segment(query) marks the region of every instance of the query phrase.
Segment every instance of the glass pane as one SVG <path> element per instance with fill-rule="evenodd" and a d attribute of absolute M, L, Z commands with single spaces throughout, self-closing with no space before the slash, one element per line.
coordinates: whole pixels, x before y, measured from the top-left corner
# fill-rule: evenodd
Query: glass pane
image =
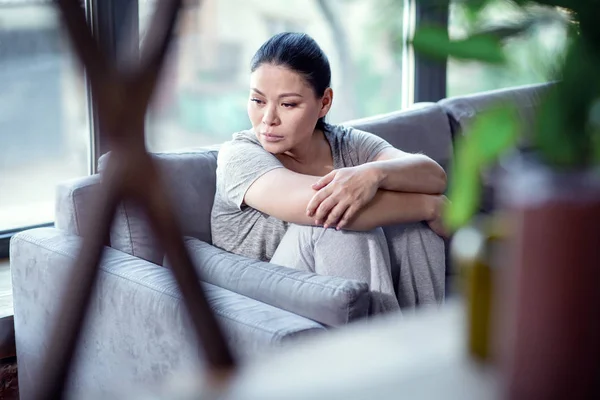
<path fill-rule="evenodd" d="M 329 122 L 335 123 L 400 109 L 402 97 L 401 42 L 399 35 L 402 30 L 402 1 L 384 2 L 373 0 L 286 0 L 264 0 L 260 1 L 238 0 L 189 0 L 180 22 L 176 41 L 163 76 L 162 88 L 157 95 L 147 126 L 147 139 L 149 151 L 161 151 L 214 144 L 229 140 L 233 132 L 250 127 L 246 110 L 248 94 L 250 60 L 260 45 L 272 35 L 282 31 L 302 31 L 312 36 L 328 55 L 332 69 L 332 86 L 335 94 L 333 107 L 328 117 Z M 139 15 L 142 41 L 156 0 L 140 0 Z"/>
<path fill-rule="evenodd" d="M 550 22 L 541 25 L 519 38 L 512 39 L 506 43 L 506 53 L 509 61 L 507 66 L 493 66 L 475 62 L 467 62 L 452 60 L 448 61 L 448 71 L 447 90 L 448 96 L 453 96 L 520 85 L 545 82 L 551 79 L 550 72 L 553 64 L 558 58 L 566 43 L 566 34 L 565 27 L 559 23 Z M 524 16 L 523 10 L 517 7 L 514 2 L 507 0 L 494 0 L 484 11 L 485 23 L 490 25 L 505 24 L 515 21 Z M 450 7 L 449 34 L 452 39 L 458 39 L 466 36 L 470 30 L 466 10 L 459 0 L 454 0 Z M 532 12 L 539 12 L 543 9 L 536 9 L 528 8 Z"/>
<path fill-rule="evenodd" d="M 85 87 L 81 72 L 75 63 L 60 28 L 58 16 L 53 4 L 32 4 L 0 1 L 0 204 L 0 231 L 54 221 L 55 186 L 61 181 L 88 174 L 89 133 L 86 106 Z"/>

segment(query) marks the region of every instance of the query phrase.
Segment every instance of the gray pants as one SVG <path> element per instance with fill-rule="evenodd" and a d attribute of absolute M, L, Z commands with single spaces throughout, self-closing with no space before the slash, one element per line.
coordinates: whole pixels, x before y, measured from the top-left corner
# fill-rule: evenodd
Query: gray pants
<path fill-rule="evenodd" d="M 368 283 L 372 294 L 372 312 L 377 313 L 401 309 L 411 309 L 418 305 L 442 304 L 444 298 L 445 282 L 445 257 L 443 240 L 423 223 L 416 223 L 380 228 L 368 232 L 340 231 L 311 226 L 291 225 L 279 245 L 271 261 L 276 264 L 329 276 L 336 276 Z"/>

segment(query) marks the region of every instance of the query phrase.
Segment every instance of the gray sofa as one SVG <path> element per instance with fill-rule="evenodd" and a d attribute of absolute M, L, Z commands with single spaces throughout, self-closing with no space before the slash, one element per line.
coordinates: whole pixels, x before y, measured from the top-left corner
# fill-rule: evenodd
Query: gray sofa
<path fill-rule="evenodd" d="M 201 277 L 212 307 L 236 355 L 242 359 L 308 335 L 318 334 L 369 316 L 370 293 L 367 284 L 333 277 L 326 277 L 248 259 L 227 253 L 210 245 L 210 214 L 214 193 L 217 149 L 196 149 L 191 151 L 155 155 L 170 189 L 168 194 L 176 207 L 187 245 Z M 70 386 L 75 398 L 86 398 L 87 393 L 110 393 L 120 381 L 135 385 L 152 385 L 181 368 L 202 366 L 202 355 L 190 332 L 182 300 L 161 249 L 136 204 L 124 203 L 119 207 L 101 263 L 97 291 L 93 297 L 86 329 L 79 348 L 78 360 L 73 372 Z M 42 357 L 48 347 L 48 334 L 52 323 L 61 323 L 56 313 L 66 277 L 76 267 L 73 263 L 81 241 L 82 226 L 92 213 L 88 203 L 96 194 L 101 176 L 96 175 L 62 183 L 57 190 L 55 227 L 29 230 L 15 235 L 11 241 L 10 256 L 13 284 L 14 316 L 21 397 L 27 399 L 36 383 Z M 513 101 L 519 105 L 524 120 L 530 121 L 545 85 L 535 85 L 448 99 L 435 103 L 423 103 L 406 110 L 347 123 L 382 136 L 397 147 L 410 152 L 424 152 L 447 169 L 453 158 L 453 141 L 481 109 L 501 100 Z"/>

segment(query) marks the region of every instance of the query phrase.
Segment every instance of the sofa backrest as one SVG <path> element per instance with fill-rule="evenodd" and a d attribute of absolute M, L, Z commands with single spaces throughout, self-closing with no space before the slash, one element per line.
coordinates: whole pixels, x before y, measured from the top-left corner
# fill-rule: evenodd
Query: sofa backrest
<path fill-rule="evenodd" d="M 473 122 L 478 113 L 484 110 L 492 108 L 500 104 L 509 103 L 516 106 L 519 117 L 522 123 L 522 137 L 525 142 L 528 139 L 533 127 L 538 109 L 542 99 L 547 90 L 553 86 L 553 83 L 542 83 L 483 92 L 468 95 L 452 97 L 442 100 L 438 103 L 449 117 L 452 129 L 453 137 L 464 134 Z"/>
<path fill-rule="evenodd" d="M 176 210 L 182 230 L 184 235 L 211 243 L 210 216 L 215 192 L 216 150 L 200 150 L 181 153 L 164 153 L 155 155 L 169 189 L 169 195 Z M 421 152 L 433 158 L 445 167 L 449 162 L 452 152 L 451 132 L 447 116 L 439 105 L 431 103 L 417 105 L 410 109 L 359 120 L 351 121 L 346 124 L 376 134 L 389 141 L 393 145 L 408 152 Z M 119 206 L 110 235 L 111 247 L 158 264 L 162 264 L 164 253 L 150 228 L 144 213 L 137 205 L 131 202 L 125 202 Z M 99 170 L 102 170 L 107 157 L 101 157 Z"/>
<path fill-rule="evenodd" d="M 395 147 L 410 153 L 423 153 L 430 157 L 446 168 L 451 160 L 453 149 L 451 131 L 448 117 L 442 107 L 435 103 L 417 103 L 408 109 L 358 120 L 350 121 L 344 124 L 378 135 L 386 140 Z"/>
<path fill-rule="evenodd" d="M 163 179 L 167 186 L 167 193 L 175 210 L 183 235 L 194 237 L 206 242 L 211 243 L 210 222 L 210 211 L 212 207 L 214 197 L 216 180 L 216 165 L 217 151 L 213 149 L 200 149 L 191 151 L 175 153 L 159 153 L 153 155 L 162 174 Z M 110 241 L 111 247 L 157 264 L 162 264 L 164 252 L 151 230 L 145 214 L 139 206 L 130 200 L 119 205 L 110 233 Z M 99 170 L 103 171 L 108 155 L 104 155 L 99 162 Z"/>

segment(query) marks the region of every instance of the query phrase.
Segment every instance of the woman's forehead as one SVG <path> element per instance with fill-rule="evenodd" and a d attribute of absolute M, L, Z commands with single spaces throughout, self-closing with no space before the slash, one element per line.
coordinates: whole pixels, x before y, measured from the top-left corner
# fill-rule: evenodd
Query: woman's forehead
<path fill-rule="evenodd" d="M 263 64 L 252 73 L 250 79 L 251 88 L 256 89 L 263 92 L 266 91 L 289 92 L 294 91 L 301 93 L 305 92 L 310 89 L 310 87 L 302 75 L 284 66 L 277 66 L 270 64 Z"/>

